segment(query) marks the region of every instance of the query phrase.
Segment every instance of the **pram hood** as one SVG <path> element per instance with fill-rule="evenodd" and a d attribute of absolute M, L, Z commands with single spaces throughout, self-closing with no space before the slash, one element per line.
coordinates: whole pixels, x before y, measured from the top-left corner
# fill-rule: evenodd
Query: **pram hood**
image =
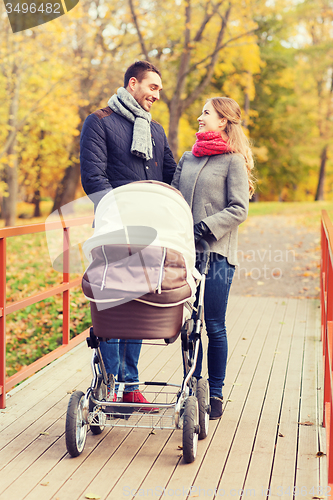
<path fill-rule="evenodd" d="M 116 188 L 105 195 L 98 204 L 95 216 L 95 227 L 93 236 L 83 244 L 83 251 L 91 263 L 83 278 L 82 284 L 83 290 L 88 299 L 105 308 L 127 302 L 134 299 L 146 302 L 159 307 L 166 307 L 182 303 L 195 295 L 196 285 L 194 277 L 199 277 L 195 267 L 195 246 L 193 232 L 193 220 L 190 208 L 179 191 L 163 183 L 155 181 L 139 181 Z"/>

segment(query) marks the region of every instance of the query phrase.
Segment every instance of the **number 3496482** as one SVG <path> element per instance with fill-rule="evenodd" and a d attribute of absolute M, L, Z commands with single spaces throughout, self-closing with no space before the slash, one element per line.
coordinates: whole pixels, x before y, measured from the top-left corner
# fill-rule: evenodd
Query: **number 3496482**
<path fill-rule="evenodd" d="M 60 9 L 60 3 L 45 3 L 47 4 L 42 3 L 38 5 L 34 3 L 21 3 L 15 3 L 17 4 L 7 3 L 5 5 L 7 13 L 14 13 L 14 12 L 26 14 L 27 13 L 33 14 L 35 13 L 52 14 L 50 13 L 57 14 L 61 14 Z"/>

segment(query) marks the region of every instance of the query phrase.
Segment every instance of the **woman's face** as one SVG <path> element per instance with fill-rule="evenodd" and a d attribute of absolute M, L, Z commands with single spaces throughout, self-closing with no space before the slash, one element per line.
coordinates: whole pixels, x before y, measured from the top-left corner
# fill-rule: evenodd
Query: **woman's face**
<path fill-rule="evenodd" d="M 198 118 L 199 126 L 199 131 L 202 132 L 212 131 L 217 132 L 221 132 L 225 127 L 227 120 L 224 118 L 220 118 L 218 114 L 210 101 L 204 105 L 202 115 Z"/>

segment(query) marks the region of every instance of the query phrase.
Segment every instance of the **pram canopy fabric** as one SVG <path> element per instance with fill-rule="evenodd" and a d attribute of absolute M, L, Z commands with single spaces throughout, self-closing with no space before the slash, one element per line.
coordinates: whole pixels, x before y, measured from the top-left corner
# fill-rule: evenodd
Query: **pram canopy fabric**
<path fill-rule="evenodd" d="M 193 220 L 190 208 L 180 192 L 166 184 L 156 181 L 138 181 L 113 189 L 103 197 L 97 207 L 95 215 L 95 230 L 93 236 L 84 243 L 83 248 L 85 254 L 91 262 L 91 250 L 99 246 L 114 243 L 114 233 L 127 227 L 148 227 L 153 229 L 157 232 L 158 238 L 152 245 L 173 249 L 181 253 L 190 268 L 195 268 L 195 248 L 193 232 Z"/>
<path fill-rule="evenodd" d="M 84 276 L 82 284 L 84 292 L 88 299 L 99 304 L 99 309 L 117 305 L 139 298 L 160 307 L 166 307 L 182 303 L 194 295 L 196 286 L 193 276 L 196 272 L 195 267 L 195 250 L 193 234 L 193 221 L 191 212 L 186 202 L 178 191 L 165 184 L 151 181 L 141 181 L 114 189 L 104 196 L 97 208 L 94 235 L 84 243 L 83 248 L 87 257 L 91 262 Z"/>
<path fill-rule="evenodd" d="M 160 338 L 169 339 L 177 335 L 185 319 L 191 317 L 191 308 L 188 303 L 194 303 L 196 288 L 196 279 L 201 277 L 195 267 L 195 248 L 191 210 L 179 191 L 163 183 L 152 181 L 141 181 L 116 188 L 105 195 L 101 200 L 96 210 L 94 235 L 83 244 L 83 250 L 90 263 L 82 279 L 82 288 L 85 295 L 90 301 L 93 326 L 96 335 L 103 338 Z"/>

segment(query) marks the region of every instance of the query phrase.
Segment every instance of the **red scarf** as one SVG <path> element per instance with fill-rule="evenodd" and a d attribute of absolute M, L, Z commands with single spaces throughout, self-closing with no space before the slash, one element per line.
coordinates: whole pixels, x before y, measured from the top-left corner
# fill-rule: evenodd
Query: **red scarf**
<path fill-rule="evenodd" d="M 232 150 L 229 145 L 228 141 L 223 140 L 220 133 L 212 131 L 205 132 L 197 132 L 196 135 L 197 139 L 195 143 L 192 148 L 192 152 L 196 157 L 200 157 L 208 155 L 216 155 L 231 152 Z"/>

